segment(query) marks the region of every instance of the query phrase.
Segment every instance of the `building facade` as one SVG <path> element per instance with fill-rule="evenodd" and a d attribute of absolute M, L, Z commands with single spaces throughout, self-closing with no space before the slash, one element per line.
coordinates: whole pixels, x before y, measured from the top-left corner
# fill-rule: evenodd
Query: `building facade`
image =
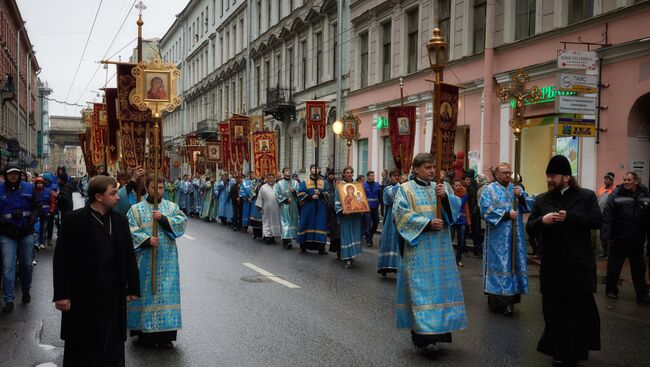
<path fill-rule="evenodd" d="M 27 165 L 31 163 L 36 156 L 37 128 L 37 121 L 38 117 L 36 99 L 38 93 L 37 78 L 40 67 L 35 56 L 35 51 L 30 41 L 21 13 L 15 0 L 0 2 L 0 48 L 0 73 L 2 77 L 0 109 L 0 151 L 3 163 L 13 159 Z"/>
<path fill-rule="evenodd" d="M 650 156 L 648 102 L 650 98 L 650 40 L 642 25 L 650 18 L 650 4 L 646 1 L 589 0 L 573 1 L 543 0 L 517 1 L 513 0 L 495 1 L 490 0 L 400 1 L 369 0 L 353 2 L 351 6 L 352 34 L 349 107 L 362 119 L 361 138 L 355 145 L 353 161 L 358 170 L 391 168 L 392 163 L 387 129 L 377 128 L 376 120 L 387 116 L 387 107 L 400 104 L 399 78 L 404 80 L 405 104 L 417 106 L 416 152 L 430 151 L 432 135 L 431 99 L 432 84 L 424 80 L 431 75 L 426 46 L 435 26 L 439 26 L 449 44 L 449 63 L 444 72 L 444 81 L 461 86 L 455 150 L 471 154 L 467 165 L 486 175 L 500 161 L 512 162 L 514 151 L 513 137 L 508 122 L 511 116 L 510 103 L 500 104 L 495 95 L 498 84 L 507 82 L 513 72 L 522 69 L 532 77 L 529 86 L 538 85 L 544 92 L 543 102 L 528 107 L 525 114 L 526 126 L 522 133 L 522 175 L 527 188 L 534 193 L 546 191 L 544 171 L 549 158 L 562 149 L 567 149 L 581 185 L 592 189 L 600 185 L 604 174 L 610 170 L 620 177 L 627 170 L 636 170 L 647 185 Z M 582 42 L 600 43 L 608 46 L 591 45 L 602 62 L 599 121 L 601 130 L 598 138 L 557 138 L 554 129 L 554 98 L 558 71 L 556 59 L 560 49 L 587 51 L 588 46 Z"/>

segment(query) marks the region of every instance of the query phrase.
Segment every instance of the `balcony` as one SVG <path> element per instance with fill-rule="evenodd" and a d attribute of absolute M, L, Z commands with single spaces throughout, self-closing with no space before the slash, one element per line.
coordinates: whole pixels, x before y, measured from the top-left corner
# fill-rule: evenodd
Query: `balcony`
<path fill-rule="evenodd" d="M 291 118 L 295 119 L 296 111 L 295 103 L 293 101 L 293 89 L 287 88 L 283 88 L 279 87 L 269 88 L 267 90 L 267 100 L 266 107 L 263 111 L 265 115 L 272 115 L 276 120 L 283 121 L 287 121 Z"/>
<path fill-rule="evenodd" d="M 200 137 L 204 139 L 209 136 L 216 135 L 218 130 L 218 120 L 214 119 L 206 119 L 197 123 L 196 132 Z"/>

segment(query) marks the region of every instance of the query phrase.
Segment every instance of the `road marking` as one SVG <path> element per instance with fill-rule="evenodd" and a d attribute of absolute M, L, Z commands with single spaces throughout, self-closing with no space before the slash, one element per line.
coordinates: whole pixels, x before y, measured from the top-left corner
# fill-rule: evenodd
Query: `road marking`
<path fill-rule="evenodd" d="M 243 263 L 241 264 L 259 273 L 271 280 L 275 282 L 283 285 L 291 289 L 300 288 L 299 286 L 280 278 L 265 270 L 253 264 L 249 263 Z"/>
<path fill-rule="evenodd" d="M 195 240 L 196 238 L 193 237 L 186 234 L 184 234 L 183 237 L 184 237 L 191 240 Z"/>

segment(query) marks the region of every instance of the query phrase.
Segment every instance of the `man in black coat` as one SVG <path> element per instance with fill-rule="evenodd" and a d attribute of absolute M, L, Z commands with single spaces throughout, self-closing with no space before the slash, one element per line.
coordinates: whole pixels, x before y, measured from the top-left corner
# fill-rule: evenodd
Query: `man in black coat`
<path fill-rule="evenodd" d="M 617 285 L 622 268 L 626 258 L 629 257 L 631 272 L 638 303 L 650 303 L 650 298 L 645 278 L 644 247 L 646 237 L 650 239 L 650 194 L 647 188 L 638 184 L 638 175 L 634 172 L 627 172 L 623 177 L 623 184 L 617 187 L 609 196 L 603 211 L 604 224 L 601 230 L 601 239 L 611 242 L 607 270 L 606 293 L 609 298 L 618 299 L 618 289 Z"/>
<path fill-rule="evenodd" d="M 136 299 L 140 296 L 139 274 L 127 218 L 111 210 L 119 200 L 116 179 L 99 175 L 90 180 L 88 191 L 90 202 L 88 206 L 68 213 L 58 237 L 53 260 L 54 300 L 56 308 L 62 312 L 61 337 L 65 341 L 64 366 L 125 366 L 124 343 L 126 339 L 126 302 Z"/>
<path fill-rule="evenodd" d="M 538 196 L 526 227 L 530 236 L 541 236 L 544 246 L 541 257 L 540 280 L 545 329 L 536 349 L 554 358 L 554 365 L 567 366 L 575 366 L 578 361 L 587 359 L 589 350 L 600 350 L 600 323 L 598 311 L 593 294 L 596 290 L 596 263 L 591 240 L 591 230 L 601 228 L 602 217 L 595 193 L 590 190 L 580 188 L 573 177 L 569 161 L 563 155 L 551 158 L 546 171 L 548 191 Z"/>

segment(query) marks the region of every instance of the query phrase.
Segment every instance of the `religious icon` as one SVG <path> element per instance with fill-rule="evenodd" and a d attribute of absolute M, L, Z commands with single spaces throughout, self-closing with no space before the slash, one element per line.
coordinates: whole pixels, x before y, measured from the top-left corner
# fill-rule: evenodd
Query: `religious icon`
<path fill-rule="evenodd" d="M 310 120 L 313 122 L 320 122 L 322 119 L 321 111 L 321 107 L 315 106 L 313 107 L 311 107 L 310 116 Z"/>
<path fill-rule="evenodd" d="M 169 88 L 169 73 L 163 72 L 145 72 L 146 87 L 147 89 L 146 96 L 146 100 L 155 101 L 169 101 L 169 96 L 168 92 Z"/>
<path fill-rule="evenodd" d="M 450 122 L 453 116 L 453 112 L 452 107 L 450 103 L 446 101 L 445 101 L 441 104 L 440 109 L 440 117 L 442 121 L 446 122 Z"/>
<path fill-rule="evenodd" d="M 259 140 L 259 150 L 263 152 L 265 152 L 269 151 L 269 141 L 266 139 L 262 139 L 264 140 Z"/>
<path fill-rule="evenodd" d="M 399 135 L 408 135 L 410 134 L 410 130 L 409 121 L 408 117 L 399 117 L 397 118 Z"/>
<path fill-rule="evenodd" d="M 341 201 L 343 213 L 348 214 L 369 212 L 369 206 L 365 191 L 361 182 L 355 182 L 351 183 L 338 183 L 337 188 Z"/>
<path fill-rule="evenodd" d="M 239 126 L 234 126 L 234 130 L 235 134 L 234 134 L 235 139 L 243 139 L 244 135 L 244 131 L 243 126 L 241 126 L 237 125 Z"/>
<path fill-rule="evenodd" d="M 108 124 L 107 115 L 106 111 L 102 110 L 100 110 L 99 113 L 99 125 L 102 126 L 107 126 Z"/>
<path fill-rule="evenodd" d="M 207 142 L 206 145 L 207 157 L 207 161 L 219 161 L 220 159 L 220 148 L 219 143 L 211 142 Z"/>

